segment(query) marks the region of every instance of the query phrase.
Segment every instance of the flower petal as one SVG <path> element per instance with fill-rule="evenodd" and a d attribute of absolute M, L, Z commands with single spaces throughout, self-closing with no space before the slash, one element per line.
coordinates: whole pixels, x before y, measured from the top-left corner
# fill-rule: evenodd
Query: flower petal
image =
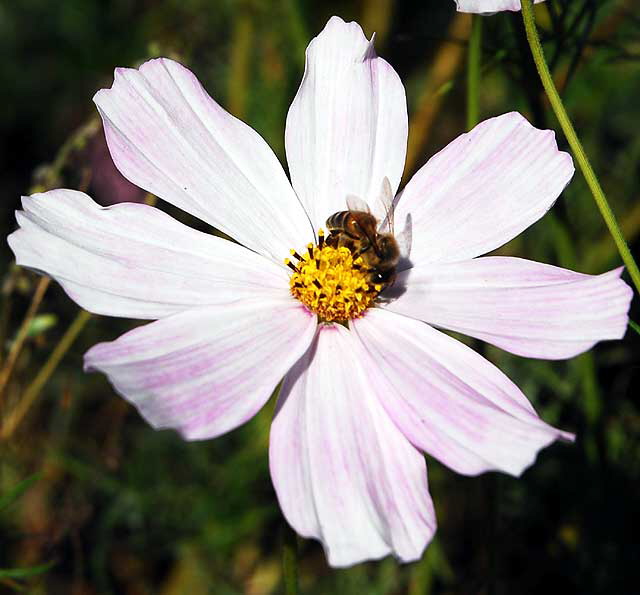
<path fill-rule="evenodd" d="M 475 337 L 522 356 L 549 359 L 558 359 L 572 357 L 591 348 L 598 340 L 619 339 L 625 334 L 632 291 L 628 285 L 619 278 L 623 269 L 619 268 L 597 276 L 583 274 L 549 265 L 512 257 L 484 257 L 459 263 L 424 265 L 400 273 L 397 282 L 407 290 L 386 307 L 390 310 Z"/>
<path fill-rule="evenodd" d="M 572 177 L 574 170 L 570 154 L 558 151 L 553 131 L 535 129 L 520 114 L 513 112 L 482 122 L 471 131 L 460 136 L 432 158 L 413 176 L 400 196 L 395 215 L 397 221 L 404 221 L 408 214 L 412 216 L 413 232 L 411 259 L 413 263 L 462 261 L 488 252 L 502 245 L 523 231 L 546 213 Z"/>
<path fill-rule="evenodd" d="M 297 532 L 304 536 L 319 539 L 326 549 L 331 566 L 348 566 L 370 558 L 379 558 L 392 552 L 403 561 L 417 560 L 435 532 L 436 520 L 428 490 L 424 459 L 407 441 L 391 421 L 375 396 L 375 389 L 368 379 L 369 371 L 357 354 L 358 345 L 349 331 L 338 325 L 321 325 L 315 343 L 285 377 L 270 436 L 270 465 L 272 478 L 284 516 Z"/>
<path fill-rule="evenodd" d="M 310 345 L 316 326 L 316 319 L 291 298 L 244 301 L 223 306 L 194 309 L 136 328 L 112 342 L 97 344 L 85 354 L 85 371 L 100 371 L 106 374 L 117 392 L 137 407 L 143 417 L 155 428 L 174 428 L 189 440 L 213 438 L 233 429 L 251 418 L 266 402 L 285 373 Z"/>
<path fill-rule="evenodd" d="M 161 58 L 145 62 L 139 70 L 116 68 L 113 87 L 98 92 L 94 98 L 103 120 L 108 145 L 116 166 L 130 181 L 218 228 L 242 244 L 279 262 L 294 248 L 302 247 L 314 237 L 308 219 L 276 157 L 262 138 L 248 126 L 226 112 L 208 95 L 192 72 L 172 60 Z"/>
<path fill-rule="evenodd" d="M 262 294 L 266 296 L 287 295 L 288 276 L 284 268 L 268 259 L 231 242 L 189 228 L 157 209 L 143 204 L 125 203 L 106 208 L 99 206 L 85 194 L 77 191 L 60 189 L 23 198 L 23 210 L 16 213 L 21 228 L 9 236 L 8 240 L 19 264 L 41 271 L 57 280 L 74 301 L 93 313 L 147 319 L 160 318 L 189 308 L 211 304 L 223 304 Z"/>
<path fill-rule="evenodd" d="M 560 431 L 541 421 L 521 391 L 497 368 L 467 346 L 421 322 L 375 308 L 361 319 L 353 321 L 352 328 L 375 363 L 367 370 L 387 412 L 410 441 L 451 468 L 463 474 L 475 475 L 489 470 L 499 470 L 515 475 L 522 473 L 534 460 L 538 451 L 558 438 L 573 439 L 571 435 Z"/>
<path fill-rule="evenodd" d="M 519 11 L 521 8 L 521 0 L 456 0 L 457 10 L 460 12 L 486 14 L 491 14 L 502 11 Z M 534 0 L 535 5 L 536 4 L 545 0 Z"/>
<path fill-rule="evenodd" d="M 288 113 L 285 136 L 287 157 L 293 186 L 310 216 L 315 228 L 324 227 L 326 218 L 335 212 L 346 210 L 346 195 L 354 195 L 373 205 L 380 191 L 384 177 L 388 177 L 395 194 L 403 171 L 406 153 L 408 122 L 404 88 L 397 74 L 386 61 L 376 56 L 372 41 L 367 40 L 357 22 L 346 23 L 338 17 L 331 17 L 324 30 L 307 47 L 305 72 L 300 87 Z M 374 213 L 381 219 L 382 213 Z"/>

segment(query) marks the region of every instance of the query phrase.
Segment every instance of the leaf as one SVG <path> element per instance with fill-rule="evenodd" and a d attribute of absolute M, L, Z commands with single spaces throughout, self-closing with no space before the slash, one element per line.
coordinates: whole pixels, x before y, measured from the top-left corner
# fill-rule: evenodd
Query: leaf
<path fill-rule="evenodd" d="M 16 500 L 36 482 L 40 479 L 41 473 L 37 473 L 25 479 L 9 490 L 9 492 L 1 496 L 0 497 L 0 512 L 6 508 Z"/>
<path fill-rule="evenodd" d="M 53 561 L 44 564 L 30 567 L 7 569 L 0 569 L 0 579 L 4 579 L 8 578 L 15 579 L 21 579 L 30 577 L 47 571 L 54 565 Z"/>
<path fill-rule="evenodd" d="M 35 316 L 28 328 L 27 333 L 27 337 L 34 337 L 39 335 L 56 325 L 58 320 L 56 315 L 52 314 L 45 314 L 47 313 Z"/>

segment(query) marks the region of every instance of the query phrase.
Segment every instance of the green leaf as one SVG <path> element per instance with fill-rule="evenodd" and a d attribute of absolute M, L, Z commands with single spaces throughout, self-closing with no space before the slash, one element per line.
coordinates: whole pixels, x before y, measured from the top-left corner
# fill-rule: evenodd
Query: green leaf
<path fill-rule="evenodd" d="M 57 315 L 44 313 L 34 317 L 29 326 L 27 332 L 27 337 L 34 337 L 39 335 L 56 325 L 58 321 Z"/>
<path fill-rule="evenodd" d="M 37 473 L 25 479 L 9 490 L 9 492 L 1 496 L 0 497 L 0 512 L 6 508 L 16 500 L 36 482 L 40 479 L 41 473 Z"/>
<path fill-rule="evenodd" d="M 30 577 L 47 571 L 54 565 L 53 561 L 44 564 L 30 567 L 7 569 L 0 569 L 0 579 L 12 578 L 13 579 L 21 579 Z"/>

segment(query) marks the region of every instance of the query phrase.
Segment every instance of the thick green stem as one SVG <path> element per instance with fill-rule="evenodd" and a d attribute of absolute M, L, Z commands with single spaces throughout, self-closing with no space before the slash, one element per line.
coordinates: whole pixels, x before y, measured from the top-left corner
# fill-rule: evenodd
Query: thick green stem
<path fill-rule="evenodd" d="M 478 124 L 480 116 L 479 96 L 480 84 L 482 48 L 482 26 L 483 16 L 476 14 L 472 16 L 472 28 L 469 42 L 467 58 L 467 130 L 470 130 Z"/>
<path fill-rule="evenodd" d="M 554 83 L 545 59 L 535 22 L 532 0 L 521 0 L 523 20 L 530 49 L 544 88 L 556 116 L 561 126 L 577 162 L 584 176 L 604 220 L 611 234 L 622 259 L 638 292 L 640 293 L 640 271 L 631 253 L 599 182 L 565 109 Z"/>
<path fill-rule="evenodd" d="M 285 595 L 298 595 L 298 570 L 297 547 L 297 538 L 295 533 L 288 525 L 284 527 L 282 546 L 282 564 L 284 588 Z"/>
<path fill-rule="evenodd" d="M 629 325 L 634 331 L 640 335 L 640 325 L 639 325 L 633 321 L 634 320 L 629 319 Z"/>

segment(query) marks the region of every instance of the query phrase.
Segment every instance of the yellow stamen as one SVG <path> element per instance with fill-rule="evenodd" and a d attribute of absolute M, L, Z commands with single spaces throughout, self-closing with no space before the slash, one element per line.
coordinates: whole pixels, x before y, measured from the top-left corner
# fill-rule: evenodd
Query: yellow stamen
<path fill-rule="evenodd" d="M 370 284 L 368 277 L 368 271 L 360 256 L 355 257 L 347 247 L 331 247 L 324 242 L 324 232 L 320 229 L 318 245 L 309 244 L 307 253 L 300 256 L 294 249 L 290 252 L 298 261 L 295 266 L 286 258 L 285 263 L 294 271 L 290 279 L 291 294 L 299 300 L 310 310 L 317 313 L 321 320 L 342 322 L 361 316 L 367 308 L 371 306 L 382 286 L 378 284 Z"/>

